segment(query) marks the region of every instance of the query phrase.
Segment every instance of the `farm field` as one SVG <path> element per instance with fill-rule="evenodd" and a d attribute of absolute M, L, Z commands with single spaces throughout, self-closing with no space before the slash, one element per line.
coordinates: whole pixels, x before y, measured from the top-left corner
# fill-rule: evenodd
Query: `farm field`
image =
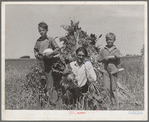
<path fill-rule="evenodd" d="M 15 60 L 8 59 L 10 60 L 5 60 L 5 108 L 6 110 L 29 109 L 24 107 L 27 105 L 23 105 L 22 107 L 21 103 L 18 102 L 21 97 L 21 93 L 24 83 L 25 85 L 26 79 L 26 75 L 31 71 L 31 67 L 35 66 L 36 62 L 36 60 L 34 59 L 13 59 Z M 121 67 L 125 69 L 124 71 L 118 74 L 118 81 L 125 85 L 128 88 L 131 93 L 135 95 L 136 102 L 137 100 L 139 104 L 134 104 L 124 103 L 118 106 L 120 107 L 116 108 L 113 108 L 113 110 L 144 110 L 144 66 L 141 57 L 124 57 L 122 58 L 121 59 L 121 63 L 119 67 Z M 35 107 L 30 109 L 40 109 Z"/>

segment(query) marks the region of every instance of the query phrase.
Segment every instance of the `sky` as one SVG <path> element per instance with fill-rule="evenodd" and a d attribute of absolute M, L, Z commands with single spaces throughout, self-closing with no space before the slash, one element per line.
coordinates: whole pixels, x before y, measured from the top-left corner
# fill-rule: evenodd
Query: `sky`
<path fill-rule="evenodd" d="M 102 46 L 106 45 L 105 39 L 105 35 L 110 32 L 112 32 L 116 35 L 116 39 L 115 44 L 120 50 L 122 55 L 124 56 L 127 54 L 135 54 L 140 55 L 140 51 L 143 46 L 144 42 L 144 18 L 145 20 L 144 13 L 144 5 L 136 5 L 108 4 L 91 4 L 93 5 L 85 4 L 86 5 L 80 4 L 77 5 L 73 4 L 33 4 L 6 4 L 5 9 L 5 59 L 19 58 L 24 55 L 28 55 L 32 58 L 34 58 L 34 54 L 33 50 L 35 43 L 40 36 L 38 30 L 38 23 L 43 21 L 47 23 L 49 27 L 49 31 L 48 31 L 47 35 L 54 38 L 58 36 L 59 37 L 65 36 L 66 32 L 60 25 L 70 25 L 70 20 L 74 20 L 75 22 L 80 21 L 79 26 L 90 35 L 92 33 L 98 36 L 102 33 L 102 37 L 99 39 L 98 43 L 102 45 Z"/>

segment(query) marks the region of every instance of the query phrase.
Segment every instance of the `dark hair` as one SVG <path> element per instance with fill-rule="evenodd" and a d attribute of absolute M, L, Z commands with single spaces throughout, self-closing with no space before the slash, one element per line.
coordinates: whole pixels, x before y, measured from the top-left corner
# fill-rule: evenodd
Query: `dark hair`
<path fill-rule="evenodd" d="M 116 40 L 116 38 L 115 34 L 110 32 L 110 34 L 109 32 L 106 36 L 106 40 L 109 39 L 114 38 L 112 39 Z"/>
<path fill-rule="evenodd" d="M 47 30 L 48 30 L 48 25 L 44 22 L 40 22 L 38 25 L 38 27 L 41 27 Z"/>
<path fill-rule="evenodd" d="M 86 58 L 88 55 L 87 51 L 85 47 L 80 47 L 76 50 L 76 54 L 79 54 L 77 53 L 81 51 L 85 54 Z"/>

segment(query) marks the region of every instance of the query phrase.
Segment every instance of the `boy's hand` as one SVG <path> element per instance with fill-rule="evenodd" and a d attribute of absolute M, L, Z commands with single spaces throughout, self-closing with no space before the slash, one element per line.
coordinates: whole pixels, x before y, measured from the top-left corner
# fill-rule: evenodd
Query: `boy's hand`
<path fill-rule="evenodd" d="M 35 57 L 38 58 L 38 54 L 35 54 Z"/>
<path fill-rule="evenodd" d="M 115 54 L 116 59 L 117 58 L 120 58 L 122 56 L 118 54 Z"/>
<path fill-rule="evenodd" d="M 39 54 L 39 58 L 42 59 L 43 57 L 43 55 L 41 54 Z"/>
<path fill-rule="evenodd" d="M 43 57 L 44 56 L 40 54 L 36 54 L 35 57 L 38 59 L 42 59 Z"/>
<path fill-rule="evenodd" d="M 108 61 L 109 59 L 109 57 L 107 57 L 106 56 L 105 61 Z"/>
<path fill-rule="evenodd" d="M 107 61 L 110 59 L 115 59 L 115 56 L 108 56 L 104 59 Z"/>

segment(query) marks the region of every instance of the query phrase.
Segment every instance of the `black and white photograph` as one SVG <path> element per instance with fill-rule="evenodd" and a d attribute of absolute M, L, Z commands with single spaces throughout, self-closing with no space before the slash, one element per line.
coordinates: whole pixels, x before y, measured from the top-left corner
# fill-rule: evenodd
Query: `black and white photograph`
<path fill-rule="evenodd" d="M 1 100 L 2 120 L 33 120 L 37 121 L 44 120 L 148 120 L 148 82 L 148 70 L 147 72 L 148 65 L 147 60 L 148 62 L 147 23 L 147 1 L 126 1 L 111 1 L 93 2 L 89 1 L 83 2 L 72 2 L 68 1 L 66 2 L 2 2 L 2 8 L 1 13 L 2 17 L 1 26 L 2 24 L 1 57 L 1 68 L 2 73 L 1 86 L 2 99 Z"/>

